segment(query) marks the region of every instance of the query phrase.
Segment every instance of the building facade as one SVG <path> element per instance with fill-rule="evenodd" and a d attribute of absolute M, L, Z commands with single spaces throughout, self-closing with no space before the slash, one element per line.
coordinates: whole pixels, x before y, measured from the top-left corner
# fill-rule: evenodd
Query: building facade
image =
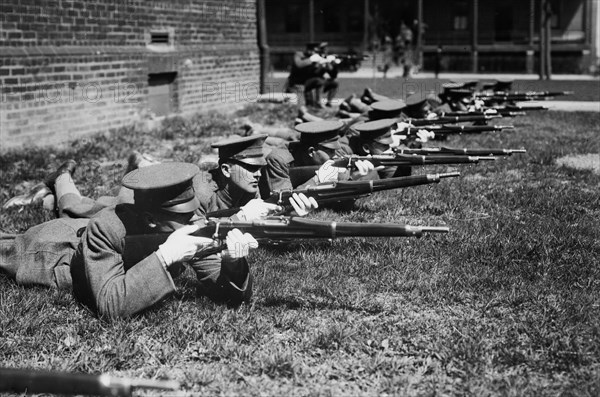
<path fill-rule="evenodd" d="M 408 28 L 411 32 L 412 45 L 420 55 L 424 70 L 433 70 L 437 49 L 441 46 L 444 69 L 448 71 L 481 72 L 536 72 L 539 60 L 541 0 L 366 0 L 348 0 L 342 3 L 332 0 L 266 0 L 267 16 L 267 36 L 274 68 L 284 68 L 290 61 L 290 54 L 302 47 L 306 41 L 327 41 L 332 51 L 338 53 L 351 51 L 372 53 L 380 50 L 387 35 L 398 48 L 406 36 L 401 33 Z M 552 69 L 554 73 L 587 73 L 598 61 L 598 0 L 549 0 L 552 9 L 551 36 Z"/>
<path fill-rule="evenodd" d="M 110 131 L 148 117 L 174 113 L 187 114 L 219 108 L 228 108 L 258 94 L 260 64 L 257 43 L 256 1 L 252 0 L 68 0 L 3 0 L 0 6 L 0 141 L 2 149 L 33 143 L 40 144 L 59 142 L 94 133 Z"/>

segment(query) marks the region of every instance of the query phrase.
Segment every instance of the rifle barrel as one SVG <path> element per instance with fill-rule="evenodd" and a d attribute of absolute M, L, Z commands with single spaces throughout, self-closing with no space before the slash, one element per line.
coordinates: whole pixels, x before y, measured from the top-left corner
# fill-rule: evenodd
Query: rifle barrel
<path fill-rule="evenodd" d="M 0 368 L 0 391 L 10 391 L 20 393 L 47 393 L 69 395 L 94 395 L 117 396 L 130 396 L 133 388 L 147 388 L 169 390 L 176 390 L 180 388 L 179 382 L 167 380 L 154 380 L 114 377 L 107 374 L 97 375 L 69 373 L 22 369 Z"/>

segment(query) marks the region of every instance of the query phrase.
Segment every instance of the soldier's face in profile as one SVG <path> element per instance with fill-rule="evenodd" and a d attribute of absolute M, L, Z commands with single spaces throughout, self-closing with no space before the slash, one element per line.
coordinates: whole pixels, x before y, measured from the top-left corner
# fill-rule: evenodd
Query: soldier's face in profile
<path fill-rule="evenodd" d="M 230 182 L 238 189 L 249 194 L 256 194 L 259 189 L 259 180 L 261 176 L 261 172 L 262 166 L 258 165 L 252 165 L 235 161 L 227 164 L 227 171 L 223 170 L 226 177 L 228 172 Z"/>
<path fill-rule="evenodd" d="M 390 146 L 389 144 L 385 144 L 374 141 L 370 141 L 369 143 L 365 144 L 365 152 L 372 155 L 378 155 L 384 153 L 389 153 L 390 151 Z"/>
<path fill-rule="evenodd" d="M 334 157 L 336 153 L 335 149 L 332 149 L 319 145 L 315 147 L 309 148 L 309 156 L 313 163 L 313 165 L 319 165 L 323 164 L 330 159 Z"/>
<path fill-rule="evenodd" d="M 186 225 L 191 224 L 200 218 L 193 212 L 187 213 L 175 213 L 167 211 L 156 211 L 151 213 L 147 214 L 148 221 L 156 232 L 162 232 L 167 233 L 172 232 Z"/>

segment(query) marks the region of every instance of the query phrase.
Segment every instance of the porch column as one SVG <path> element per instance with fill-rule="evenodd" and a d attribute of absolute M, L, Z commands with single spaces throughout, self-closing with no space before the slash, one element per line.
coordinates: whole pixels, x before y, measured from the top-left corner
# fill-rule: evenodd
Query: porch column
<path fill-rule="evenodd" d="M 529 25 L 528 44 L 529 48 L 526 52 L 526 72 L 531 75 L 534 71 L 534 53 L 535 55 L 534 46 L 534 35 L 535 13 L 535 0 L 529 0 Z"/>
<path fill-rule="evenodd" d="M 309 0 L 309 8 L 308 6 L 309 12 L 309 42 L 313 42 L 315 41 L 314 20 L 314 0 Z"/>
<path fill-rule="evenodd" d="M 422 42 L 423 20 L 423 0 L 418 0 L 417 11 L 417 17 L 418 23 L 417 27 L 416 44 L 415 46 L 417 54 L 416 55 L 416 59 L 419 69 L 423 69 L 423 59 Z"/>

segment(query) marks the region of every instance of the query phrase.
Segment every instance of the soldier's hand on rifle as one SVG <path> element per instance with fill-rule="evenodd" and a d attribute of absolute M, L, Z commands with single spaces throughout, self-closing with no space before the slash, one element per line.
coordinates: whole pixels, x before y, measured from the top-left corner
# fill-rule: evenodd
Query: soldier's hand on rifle
<path fill-rule="evenodd" d="M 302 193 L 293 193 L 289 200 L 290 203 L 298 216 L 305 216 L 314 209 L 318 208 L 318 204 L 313 197 L 308 197 Z"/>
<path fill-rule="evenodd" d="M 243 233 L 238 229 L 233 229 L 226 235 L 226 242 L 227 248 L 222 255 L 224 259 L 236 260 L 248 256 L 251 249 L 255 249 L 258 247 L 258 243 L 250 233 Z"/>
<path fill-rule="evenodd" d="M 213 240 L 206 237 L 199 237 L 190 235 L 199 229 L 199 225 L 186 225 L 170 234 L 165 242 L 159 246 L 157 253 L 164 261 L 167 267 L 175 263 L 188 261 L 195 257 L 198 257 L 197 253 L 203 249 L 213 246 Z"/>
<path fill-rule="evenodd" d="M 274 212 L 283 210 L 282 208 L 276 204 L 268 203 L 260 199 L 251 199 L 247 204 L 242 207 L 238 213 L 239 217 L 247 221 L 249 221 L 265 217 Z"/>
<path fill-rule="evenodd" d="M 419 142 L 424 143 L 431 139 L 435 139 L 435 133 L 424 129 L 421 129 L 416 133 L 417 137 L 416 141 Z"/>
<path fill-rule="evenodd" d="M 342 168 L 333 166 L 335 160 L 328 160 L 315 172 L 316 174 L 314 178 L 316 183 L 321 184 L 321 183 L 334 182 L 338 181 L 339 174 L 347 171 L 346 168 Z"/>
<path fill-rule="evenodd" d="M 369 161 L 367 160 L 358 160 L 354 162 L 356 170 L 353 172 L 353 176 L 365 176 L 375 169 L 374 165 Z"/>
<path fill-rule="evenodd" d="M 318 54 L 314 54 L 309 57 L 309 60 L 314 63 L 323 63 L 324 59 Z"/>

